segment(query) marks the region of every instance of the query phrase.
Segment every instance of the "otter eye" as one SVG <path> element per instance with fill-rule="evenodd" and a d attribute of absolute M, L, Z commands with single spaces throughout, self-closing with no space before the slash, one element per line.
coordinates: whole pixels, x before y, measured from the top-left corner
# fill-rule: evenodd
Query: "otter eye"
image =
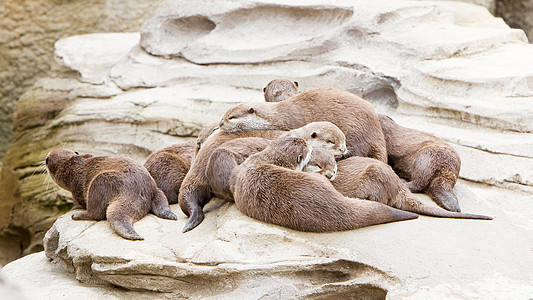
<path fill-rule="evenodd" d="M 266 87 L 264 87 L 263 90 L 264 94 L 266 91 Z"/>
<path fill-rule="evenodd" d="M 294 84 L 297 88 L 299 85 L 297 81 L 294 81 Z"/>
<path fill-rule="evenodd" d="M 248 111 L 250 113 L 254 113 L 255 111 L 253 107 L 250 107 Z"/>
<path fill-rule="evenodd" d="M 301 156 L 303 155 L 298 155 L 297 159 L 297 163 L 300 163 L 301 162 L 303 157 Z"/>
<path fill-rule="evenodd" d="M 49 157 L 47 157 L 45 161 L 46 164 L 50 163 L 49 162 Z"/>
<path fill-rule="evenodd" d="M 334 142 L 330 140 L 328 140 L 327 143 L 334 144 Z"/>
<path fill-rule="evenodd" d="M 231 116 L 227 119 L 231 120 L 237 118 L 235 116 Z"/>
<path fill-rule="evenodd" d="M 75 151 L 73 152 L 77 155 L 79 155 L 79 152 Z"/>
<path fill-rule="evenodd" d="M 316 138 L 318 134 L 317 132 L 312 132 L 311 137 L 312 138 Z"/>

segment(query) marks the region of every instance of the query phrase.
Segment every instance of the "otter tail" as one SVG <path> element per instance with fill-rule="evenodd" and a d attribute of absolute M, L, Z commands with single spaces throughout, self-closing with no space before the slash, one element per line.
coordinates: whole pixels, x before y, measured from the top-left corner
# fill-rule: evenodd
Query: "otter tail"
<path fill-rule="evenodd" d="M 395 206 L 396 208 L 412 212 L 423 215 L 446 218 L 468 219 L 491 220 L 494 219 L 489 216 L 473 214 L 466 213 L 454 212 L 443 209 L 439 207 L 430 206 L 415 198 L 411 195 L 407 195 L 407 193 L 403 193 L 402 198 L 404 199 L 401 201 L 396 201 Z"/>
<path fill-rule="evenodd" d="M 133 218 L 122 205 L 121 201 L 117 201 L 115 200 L 108 205 L 107 212 L 107 218 L 113 230 L 120 236 L 126 239 L 133 240 L 143 240 L 145 239 L 141 236 L 134 230 L 133 225 L 134 220 Z"/>
<path fill-rule="evenodd" d="M 352 219 L 352 226 L 355 225 L 354 228 L 358 228 L 375 225 L 393 222 L 415 219 L 419 216 L 414 213 L 397 209 L 378 202 L 353 198 L 345 198 L 349 205 L 351 211 L 356 212 L 356 218 Z"/>

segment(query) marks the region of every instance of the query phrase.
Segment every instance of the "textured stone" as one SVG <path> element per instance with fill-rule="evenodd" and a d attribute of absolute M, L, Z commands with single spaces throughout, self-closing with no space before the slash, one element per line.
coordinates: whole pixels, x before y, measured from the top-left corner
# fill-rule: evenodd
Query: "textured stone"
<path fill-rule="evenodd" d="M 178 221 L 163 220 L 150 214 L 135 224 L 136 231 L 146 237 L 145 241 L 128 241 L 115 235 L 106 221 L 73 221 L 69 212 L 58 219 L 45 236 L 45 253 L 52 261 L 42 261 L 42 255 L 24 258 L 7 265 L 4 270 L 9 277 L 18 281 L 21 289 L 28 297 L 37 286 L 43 294 L 54 299 L 59 292 L 68 297 L 75 297 L 84 285 L 90 294 L 105 291 L 110 294 L 128 296 L 127 290 L 146 291 L 147 296 L 153 296 L 153 292 L 165 292 L 165 297 L 229 299 L 234 297 L 275 299 L 318 297 L 345 297 L 383 299 L 385 295 L 393 299 L 423 299 L 439 297 L 492 299 L 505 298 L 522 299 L 533 292 L 532 278 L 529 271 L 533 266 L 529 246 L 533 242 L 530 197 L 527 193 L 460 181 L 455 189 L 464 211 L 490 214 L 496 218 L 492 221 L 462 220 L 422 217 L 416 220 L 375 226 L 350 231 L 330 233 L 303 233 L 253 220 L 240 213 L 233 204 L 227 204 L 207 214 L 203 224 L 185 235 L 179 231 L 186 221 L 177 204 L 171 207 L 178 216 Z M 58 290 L 53 286 L 46 287 L 35 279 L 30 282 L 17 280 L 25 276 L 35 278 L 49 273 L 52 267 L 58 284 L 78 287 L 73 290 Z M 423 201 L 431 202 L 425 195 L 416 195 Z M 29 276 L 27 272 L 36 272 L 40 275 Z M 111 288 L 110 284 L 127 289 Z"/>
<path fill-rule="evenodd" d="M 26 1 L 4 0 L 0 3 L 0 157 L 4 155 L 9 145 L 12 130 L 11 125 L 13 108 L 18 98 L 41 77 L 51 74 L 50 67 L 53 61 L 53 45 L 58 39 L 73 35 L 94 32 L 109 32 L 138 31 L 143 21 L 151 15 L 158 5 L 158 0 L 143 1 L 121 0 L 98 0 L 89 3 L 82 1 L 30 0 Z"/>
<path fill-rule="evenodd" d="M 0 188 L 5 196 L 0 203 L 0 227 L 25 234 L 25 253 L 42 250 L 42 238 L 57 216 L 71 208 L 70 195 L 46 180 L 41 163 L 49 150 L 63 145 L 84 153 L 127 155 L 141 162 L 154 150 L 193 138 L 205 125 L 218 121 L 225 111 L 239 101 L 263 101 L 261 90 L 273 78 L 292 78 L 300 83 L 301 90 L 331 86 L 351 91 L 371 101 L 378 111 L 391 115 L 400 124 L 439 136 L 454 145 L 462 158 L 461 180 L 456 189 L 463 210 L 496 216 L 491 222 L 427 218 L 347 232 L 320 235 L 296 233 L 246 219 L 232 205 L 211 213 L 201 226 L 186 236 L 180 233 L 185 217 L 174 223 L 148 216 L 135 225 L 153 244 L 127 242 L 113 235 L 106 222 L 75 222 L 63 217 L 50 232 L 48 255 L 62 262 L 86 284 L 113 284 L 129 288 L 171 290 L 172 296 L 211 297 L 299 297 L 294 288 L 301 285 L 307 296 L 324 296 L 337 291 L 351 293 L 350 280 L 366 281 L 352 274 L 349 280 L 313 283 L 317 275 L 306 275 L 297 280 L 286 274 L 295 268 L 338 274 L 337 264 L 372 266 L 381 283 L 387 277 L 387 285 L 372 285 L 394 297 L 432 298 L 439 295 L 457 298 L 518 298 L 531 293 L 530 258 L 533 179 L 532 125 L 533 121 L 532 48 L 522 31 L 511 29 L 500 19 L 493 17 L 484 7 L 449 1 L 300 1 L 296 3 L 281 1 L 164 1 L 156 14 L 141 27 L 139 45 L 135 45 L 136 33 L 77 36 L 57 42 L 55 76 L 41 80 L 22 96 L 15 109 L 13 141 L 4 159 Z M 231 291 L 217 285 L 212 292 L 183 283 L 190 276 L 210 286 L 215 284 L 214 275 L 223 277 L 236 288 Z M 183 285 L 183 295 L 172 289 Z M 265 281 L 273 290 L 260 289 Z M 292 260 L 278 259 L 281 253 Z M 250 274 L 262 274 L 254 280 Z M 111 248 L 116 243 L 122 250 Z"/>

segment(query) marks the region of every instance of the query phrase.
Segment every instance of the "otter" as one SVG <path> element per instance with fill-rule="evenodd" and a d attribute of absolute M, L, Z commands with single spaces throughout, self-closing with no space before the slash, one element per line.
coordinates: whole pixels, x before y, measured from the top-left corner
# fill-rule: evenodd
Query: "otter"
<path fill-rule="evenodd" d="M 450 211 L 460 212 L 459 204 L 453 189 L 458 179 L 460 170 L 461 162 L 459 155 L 450 145 L 443 140 L 432 135 L 400 126 L 388 116 L 379 114 L 378 117 L 385 137 L 388 156 L 388 162 L 400 177 L 408 181 L 407 186 L 411 192 L 422 192 L 430 196 L 431 199 L 440 206 Z"/>
<path fill-rule="evenodd" d="M 232 169 L 241 163 L 249 156 L 263 150 L 269 145 L 270 141 L 266 139 L 254 137 L 248 138 L 240 138 L 226 142 L 216 149 L 210 157 L 206 171 L 206 175 L 208 179 L 210 187 L 214 196 L 230 201 L 234 200 L 229 188 L 229 179 Z M 338 127 L 329 122 L 312 122 L 300 128 L 292 130 L 280 136 L 283 137 L 293 137 L 302 138 L 306 140 L 311 147 L 320 147 L 335 157 L 342 157 L 347 152 L 344 134 Z"/>
<path fill-rule="evenodd" d="M 197 143 L 193 141 L 178 144 L 168 147 L 163 148 L 151 154 L 147 159 L 144 165 L 158 186 L 164 193 L 168 200 L 169 204 L 174 204 L 178 202 L 178 194 L 181 184 L 189 169 L 196 151 Z"/>
<path fill-rule="evenodd" d="M 297 81 L 292 81 L 288 79 L 276 79 L 269 82 L 265 88 L 263 88 L 264 96 L 266 102 L 279 102 L 287 99 L 297 94 L 298 94 L 298 85 L 299 85 Z"/>
<path fill-rule="evenodd" d="M 488 216 L 447 211 L 439 207 L 434 207 L 427 204 L 414 197 L 406 186 L 389 165 L 373 159 L 361 157 L 352 157 L 339 161 L 336 166 L 334 158 L 332 154 L 319 148 L 314 148 L 312 154 L 309 164 L 303 171 L 324 174 L 336 174 L 331 184 L 342 194 L 346 197 L 351 197 L 365 199 L 382 203 L 398 209 L 420 214 L 437 217 L 452 218 L 490 220 L 493 218 Z"/>
<path fill-rule="evenodd" d="M 301 127 L 311 122 L 328 121 L 336 125 L 344 132 L 349 153 L 347 156 L 362 156 L 375 158 L 386 163 L 387 157 L 385 139 L 376 114 L 371 104 L 365 100 L 351 93 L 333 88 L 320 88 L 298 94 L 284 101 L 272 103 L 242 103 L 228 110 L 220 122 L 219 129 L 226 132 L 234 132 L 252 130 L 268 129 L 289 130 Z"/>
<path fill-rule="evenodd" d="M 192 165 L 191 170 L 184 179 L 179 196 L 180 206 L 185 214 L 190 217 L 182 232 L 187 232 L 201 223 L 204 216 L 201 208 L 210 200 L 212 196 L 217 196 L 223 199 L 232 200 L 232 196 L 229 190 L 229 174 L 233 168 L 250 155 L 260 150 L 256 145 L 248 145 L 244 148 L 239 149 L 240 145 L 225 146 L 219 152 L 218 147 L 228 141 L 241 137 L 258 137 L 270 140 L 284 136 L 293 136 L 306 139 L 311 145 L 328 149 L 334 156 L 339 157 L 347 154 L 346 140 L 341 130 L 331 122 L 312 122 L 300 128 L 289 131 L 264 130 L 233 133 L 227 133 L 220 131 L 216 131 L 206 139 L 205 144 L 200 150 Z M 216 187 L 213 191 L 211 184 Z"/>
<path fill-rule="evenodd" d="M 167 199 L 145 168 L 131 159 L 122 157 L 96 156 L 89 154 L 80 155 L 76 152 L 65 148 L 61 148 L 52 151 L 48 154 L 45 162 L 48 172 L 53 180 L 62 188 L 71 192 L 75 201 L 84 211 L 73 214 L 71 219 L 78 220 L 108 220 L 111 227 L 121 237 L 132 240 L 144 240 L 134 229 L 133 224 L 151 211 L 157 216 L 165 219 L 176 220 L 177 216 L 171 211 Z"/>
<path fill-rule="evenodd" d="M 312 148 L 303 139 L 288 137 L 275 140 L 264 150 L 251 156 L 240 165 L 235 168 L 231 175 L 230 182 L 231 189 L 238 209 L 246 215 L 255 219 L 301 231 L 316 232 L 324 232 L 349 230 L 361 227 L 418 218 L 418 215 L 393 208 L 380 203 L 342 196 L 323 176 L 316 174 L 301 172 L 311 157 Z"/>

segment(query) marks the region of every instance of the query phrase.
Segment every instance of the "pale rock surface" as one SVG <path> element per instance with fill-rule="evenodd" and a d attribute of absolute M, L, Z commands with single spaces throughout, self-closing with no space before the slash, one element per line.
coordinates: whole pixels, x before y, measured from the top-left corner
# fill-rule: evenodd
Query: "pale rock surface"
<path fill-rule="evenodd" d="M 27 229 L 30 242 L 25 253 L 40 250 L 42 238 L 55 219 L 69 208 L 70 196 L 52 183 L 46 184 L 40 165 L 49 150 L 66 145 L 83 153 L 127 155 L 141 162 L 154 150 L 193 138 L 204 126 L 217 121 L 228 108 L 241 101 L 263 101 L 262 88 L 273 78 L 286 77 L 299 81 L 301 90 L 331 86 L 351 91 L 371 101 L 378 111 L 391 115 L 399 124 L 431 133 L 450 142 L 461 155 L 462 167 L 457 191 L 463 211 L 493 215 L 493 222 L 428 218 L 332 234 L 305 234 L 253 221 L 229 205 L 210 213 L 200 227 L 187 234 L 179 233 L 186 217 L 171 222 L 149 215 L 134 225 L 147 241 L 130 242 L 113 235 L 106 222 L 73 222 L 67 214 L 52 227 L 47 239 L 47 256 L 63 263 L 86 285 L 109 283 L 128 288 L 167 291 L 174 297 L 300 297 L 333 293 L 372 293 L 379 298 L 386 289 L 391 298 L 427 299 L 439 296 L 456 299 L 531 299 L 533 259 L 532 251 L 533 135 L 533 48 L 520 30 L 510 29 L 501 19 L 495 18 L 483 7 L 452 1 L 307 1 L 164 1 L 155 15 L 143 25 L 138 46 L 133 33 L 74 37 L 57 43 L 58 76 L 41 80 L 20 99 L 15 110 L 13 141 L 3 163 L 0 190 L 8 198 L 0 204 L 0 214 L 10 214 L 11 226 Z M 6 266 L 10 276 L 23 276 L 24 259 Z M 27 292 L 40 284 L 35 281 L 20 288 Z M 190 278 L 214 288 L 187 284 Z M 76 45 L 87 43 L 93 51 L 81 51 Z M 38 265 L 42 272 L 51 272 L 50 266 Z"/>

